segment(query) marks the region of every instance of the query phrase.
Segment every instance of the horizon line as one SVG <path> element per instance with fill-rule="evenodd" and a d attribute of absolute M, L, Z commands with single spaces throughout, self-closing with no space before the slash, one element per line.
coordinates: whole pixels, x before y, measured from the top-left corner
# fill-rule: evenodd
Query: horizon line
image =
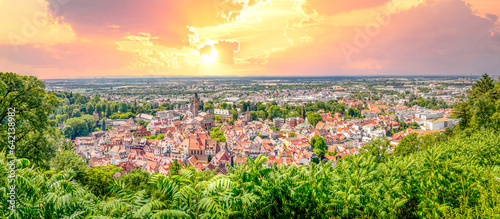
<path fill-rule="evenodd" d="M 270 78 L 333 78 L 395 78 L 415 78 L 419 77 L 438 78 L 442 78 L 449 77 L 458 78 L 462 77 L 467 78 L 473 78 L 482 76 L 484 73 L 482 74 L 456 75 L 409 75 L 405 76 L 397 75 L 332 75 L 328 76 L 322 75 L 305 75 L 295 76 L 291 75 L 283 76 L 184 76 L 186 75 L 178 76 L 159 76 L 149 75 L 146 77 L 133 76 L 99 77 L 89 77 L 67 78 L 57 78 L 41 79 L 36 76 L 40 80 L 48 81 L 49 80 L 80 80 L 103 79 L 239 79 Z M 489 74 L 491 78 L 500 75 L 496 75 Z"/>

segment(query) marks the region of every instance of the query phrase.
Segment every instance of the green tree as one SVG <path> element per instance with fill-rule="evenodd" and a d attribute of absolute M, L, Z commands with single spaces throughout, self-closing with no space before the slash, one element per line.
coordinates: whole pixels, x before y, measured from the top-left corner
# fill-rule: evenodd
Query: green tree
<path fill-rule="evenodd" d="M 92 116 L 88 115 L 83 115 L 85 116 L 74 118 L 72 118 L 66 121 L 63 131 L 66 137 L 73 139 L 76 137 L 83 136 L 88 136 L 93 130 L 93 128 L 95 124 L 94 118 Z"/>
<path fill-rule="evenodd" d="M 228 105 L 226 102 L 224 102 L 220 104 L 219 107 L 219 108 L 223 109 L 227 109 Z"/>
<path fill-rule="evenodd" d="M 96 96 L 92 98 L 91 101 L 93 104 L 96 104 L 101 101 L 100 97 L 98 96 Z"/>
<path fill-rule="evenodd" d="M 32 76 L 23 76 L 12 73 L 0 73 L 0 151 L 6 151 L 12 141 L 15 145 L 15 150 L 11 152 L 15 153 L 16 157 L 29 159 L 35 166 L 47 167 L 49 158 L 55 156 L 55 148 L 49 144 L 49 140 L 48 136 L 53 136 L 56 132 L 52 127 L 54 124 L 49 121 L 49 117 L 55 110 L 61 101 L 55 95 L 45 93 L 45 83 Z M 16 133 L 10 135 L 7 133 Z M 15 135 L 15 139 L 11 138 Z"/>
<path fill-rule="evenodd" d="M 351 107 L 349 107 L 347 111 L 347 115 L 351 117 L 352 118 L 359 118 L 361 117 L 361 113 L 358 109 Z"/>
<path fill-rule="evenodd" d="M 150 178 L 150 173 L 146 171 L 138 169 L 132 169 L 129 174 L 125 174 L 117 178 L 117 180 L 125 183 L 125 187 L 130 190 L 133 191 L 149 190 L 148 182 Z"/>
<path fill-rule="evenodd" d="M 150 111 L 152 108 L 150 104 L 148 103 L 146 103 L 146 105 L 145 103 L 143 107 L 146 112 L 150 112 Z"/>
<path fill-rule="evenodd" d="M 493 81 L 494 80 L 485 73 L 482 78 L 473 85 L 471 90 L 468 91 L 468 96 L 467 100 L 456 105 L 454 117 L 458 118 L 459 122 L 457 126 L 457 130 L 465 130 L 469 133 L 482 128 L 493 128 L 497 130 L 500 128 L 500 84 Z"/>
<path fill-rule="evenodd" d="M 388 137 L 392 137 L 395 133 L 397 133 L 392 127 L 392 125 L 389 130 L 386 132 L 386 136 Z"/>
<path fill-rule="evenodd" d="M 233 117 L 233 120 L 237 120 L 239 115 L 237 111 L 233 109 L 230 110 L 230 111 Z"/>
<path fill-rule="evenodd" d="M 101 123 L 101 129 L 102 131 L 106 131 L 106 122 L 104 118 Z"/>
<path fill-rule="evenodd" d="M 378 138 L 371 141 L 365 145 L 363 146 L 361 151 L 366 154 L 368 154 L 374 158 L 374 160 L 373 161 L 378 163 L 380 162 L 384 162 L 388 158 L 388 154 L 387 150 L 390 144 L 389 140 L 384 140 L 380 138 Z"/>
<path fill-rule="evenodd" d="M 85 106 L 86 109 L 88 114 L 93 114 L 95 110 L 95 108 L 93 104 L 89 102 L 89 104 L 88 102 Z"/>
<path fill-rule="evenodd" d="M 257 117 L 263 120 L 266 120 L 267 116 L 265 111 L 261 110 L 257 112 Z"/>
<path fill-rule="evenodd" d="M 147 125 L 147 121 L 146 123 L 143 119 L 140 119 L 137 123 L 137 125 L 140 125 L 145 127 Z"/>
<path fill-rule="evenodd" d="M 214 109 L 213 103 L 209 102 L 208 102 L 206 103 L 205 103 L 203 107 L 203 111 L 206 112 L 211 109 Z"/>
<path fill-rule="evenodd" d="M 217 127 L 212 127 L 212 132 L 211 130 L 210 135 L 211 139 L 214 139 L 218 141 L 216 142 L 226 142 L 226 138 L 223 132 L 224 131 L 222 131 Z"/>
<path fill-rule="evenodd" d="M 108 118 L 113 119 L 124 119 L 135 118 L 136 115 L 131 112 L 126 112 L 128 113 L 114 113 Z"/>
<path fill-rule="evenodd" d="M 330 104 L 330 108 L 332 112 L 332 114 L 339 113 L 344 114 L 345 112 L 345 105 L 337 102 L 331 102 Z"/>
<path fill-rule="evenodd" d="M 268 119 L 278 118 L 281 117 L 281 109 L 278 105 L 274 105 L 270 107 L 268 111 Z"/>
<path fill-rule="evenodd" d="M 171 162 L 171 166 L 169 168 L 169 173 L 171 176 L 174 175 L 178 175 L 180 170 L 181 170 L 181 164 L 179 164 L 177 159 L 175 159 Z"/>
<path fill-rule="evenodd" d="M 106 107 L 105 111 L 106 117 L 110 117 L 112 114 L 111 106 L 108 102 L 106 106 L 105 109 Z"/>
<path fill-rule="evenodd" d="M 123 169 L 116 167 L 112 165 L 107 165 L 105 166 L 99 166 L 92 168 L 88 168 L 86 171 L 86 184 L 91 192 L 100 197 L 107 196 L 111 195 L 111 190 L 110 186 L 113 181 L 113 176 L 115 173 L 123 171 Z"/>
<path fill-rule="evenodd" d="M 420 127 L 417 122 L 413 121 L 415 122 L 412 122 L 409 127 L 409 128 L 416 129 L 420 129 Z"/>
<path fill-rule="evenodd" d="M 76 174 L 75 179 L 81 182 L 85 182 L 86 172 L 86 166 L 81 157 L 74 153 L 74 151 L 70 150 L 65 150 L 58 152 L 54 158 L 50 161 L 50 169 L 54 171 L 59 172 L 71 169 Z"/>
<path fill-rule="evenodd" d="M 318 135 L 314 136 L 316 137 L 311 138 L 310 143 L 310 144 L 313 149 L 313 151 L 316 155 L 317 156 L 322 159 L 324 158 L 324 156 L 328 150 L 328 147 L 326 143 L 324 138 Z"/>
<path fill-rule="evenodd" d="M 308 115 L 307 120 L 312 126 L 316 126 L 317 123 L 323 120 L 322 119 L 322 118 L 320 114 L 316 113 L 312 113 Z"/>
<path fill-rule="evenodd" d="M 475 95 L 480 95 L 486 93 L 494 88 L 495 86 L 494 80 L 487 74 L 485 74 L 487 73 L 483 74 L 481 79 L 474 84 L 472 88 L 472 94 Z"/>
<path fill-rule="evenodd" d="M 410 133 L 399 141 L 399 143 L 396 148 L 394 152 L 395 155 L 400 156 L 406 156 L 410 154 L 412 154 L 419 150 L 419 142 L 417 133 Z"/>
<path fill-rule="evenodd" d="M 61 123 L 65 121 L 66 119 L 66 114 L 61 114 L 63 115 L 57 115 L 56 117 L 56 121 L 57 123 Z"/>

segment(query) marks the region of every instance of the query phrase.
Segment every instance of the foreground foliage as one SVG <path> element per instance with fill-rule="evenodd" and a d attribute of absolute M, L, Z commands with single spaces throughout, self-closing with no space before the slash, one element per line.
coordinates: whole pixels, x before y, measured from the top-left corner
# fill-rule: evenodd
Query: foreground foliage
<path fill-rule="evenodd" d="M 493 131 L 481 131 L 469 137 L 460 135 L 423 150 L 405 156 L 383 155 L 383 159 L 369 152 L 345 158 L 333 168 L 331 162 L 298 167 L 283 165 L 270 168 L 263 165 L 267 158 L 249 159 L 247 164 L 232 168 L 227 176 L 217 175 L 213 172 L 202 172 L 189 168 L 182 168 L 178 175 L 166 176 L 156 175 L 138 177 L 149 181 L 141 191 L 127 185 L 131 178 L 121 177 L 109 183 L 109 196 L 96 196 L 88 186 L 77 183 L 74 179 L 75 173 L 68 170 L 57 173 L 30 167 L 27 160 L 19 160 L 16 181 L 16 191 L 19 204 L 15 212 L 8 211 L 6 199 L 2 197 L 0 214 L 10 218 L 150 218 L 328 218 L 403 217 L 407 218 L 462 217 L 487 218 L 500 216 L 500 137 Z M 5 180 L 1 180 L 0 196 L 5 197 L 9 183 Z M 4 157 L 1 158 L 2 179 L 6 179 L 7 169 Z"/>

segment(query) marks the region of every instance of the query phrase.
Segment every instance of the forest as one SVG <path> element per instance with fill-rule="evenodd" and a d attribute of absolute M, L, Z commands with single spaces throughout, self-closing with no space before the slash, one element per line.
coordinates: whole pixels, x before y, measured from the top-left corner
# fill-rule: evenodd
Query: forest
<path fill-rule="evenodd" d="M 459 124 L 452 129 L 439 134 L 420 137 L 409 135 L 401 140 L 400 144 L 392 154 L 387 153 L 387 143 L 381 140 L 373 141 L 365 146 L 358 155 L 346 157 L 335 162 L 322 160 L 317 164 L 302 166 L 281 165 L 270 168 L 263 165 L 267 158 L 261 156 L 255 159 L 248 159 L 247 164 L 231 167 L 227 175 L 216 175 L 215 171 L 198 171 L 189 166 L 173 165 L 169 176 L 153 174 L 138 170 L 114 179 L 112 175 L 122 170 L 112 166 L 87 168 L 83 160 L 73 152 L 70 144 L 53 128 L 55 124 L 50 118 L 60 105 L 61 100 L 52 93 L 45 92 L 43 82 L 32 76 L 23 76 L 12 73 L 0 73 L 0 144 L 0 214 L 4 218 L 458 218 L 500 218 L 500 147 L 500 82 L 496 82 L 486 74 L 470 90 L 466 100 L 456 106 L 455 117 L 460 119 Z M 8 108 L 15 108 L 16 150 L 13 156 L 8 151 Z M 11 193 L 15 190 L 15 210 L 9 209 Z M 15 174 L 10 173 L 11 168 L 15 166 Z"/>

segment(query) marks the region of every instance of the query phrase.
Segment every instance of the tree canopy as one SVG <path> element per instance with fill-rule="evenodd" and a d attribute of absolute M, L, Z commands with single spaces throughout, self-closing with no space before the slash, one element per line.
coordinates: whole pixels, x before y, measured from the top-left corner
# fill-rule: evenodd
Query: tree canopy
<path fill-rule="evenodd" d="M 469 133 L 470 133 L 476 130 L 487 128 L 492 128 L 499 131 L 500 125 L 500 82 L 495 83 L 489 75 L 484 74 L 481 79 L 474 84 L 469 92 L 466 100 L 457 104 L 455 116 L 459 121 L 457 128 L 460 130 L 464 130 Z"/>
<path fill-rule="evenodd" d="M 76 174 L 74 179 L 79 181 L 84 182 L 86 178 L 86 165 L 81 157 L 76 154 L 75 154 L 73 150 L 63 150 L 59 152 L 58 152 L 56 156 L 50 161 L 50 169 L 56 172 L 66 171 L 70 170 L 74 172 Z"/>
<path fill-rule="evenodd" d="M 29 159 L 33 164 L 38 166 L 47 167 L 49 158 L 55 156 L 55 149 L 47 136 L 54 135 L 58 132 L 51 127 L 55 124 L 49 120 L 49 116 L 54 112 L 55 108 L 59 105 L 60 101 L 55 95 L 45 93 L 45 83 L 32 76 L 23 76 L 12 73 L 0 73 L 0 151 L 6 150 L 9 141 L 7 133 L 9 130 L 15 137 L 15 153 L 16 157 L 25 158 Z M 11 120 L 7 120 L 10 112 L 13 116 Z M 8 125 L 10 121 L 16 125 L 9 127 Z M 14 127 L 14 130 L 8 129 Z"/>
<path fill-rule="evenodd" d="M 311 138 L 310 143 L 311 147 L 313 148 L 313 152 L 320 158 L 324 158 L 324 156 L 328 150 L 328 147 L 326 143 L 324 138 L 318 135 L 314 136 L 316 137 Z"/>
<path fill-rule="evenodd" d="M 78 136 L 86 136 L 90 134 L 93 130 L 95 125 L 95 121 L 93 117 L 89 115 L 84 115 L 80 117 L 72 118 L 66 121 L 63 131 L 66 137 L 73 139 Z"/>
<path fill-rule="evenodd" d="M 322 119 L 322 118 L 320 114 L 316 113 L 312 113 L 308 115 L 307 120 L 312 126 L 316 126 L 317 123 L 323 120 Z"/>

